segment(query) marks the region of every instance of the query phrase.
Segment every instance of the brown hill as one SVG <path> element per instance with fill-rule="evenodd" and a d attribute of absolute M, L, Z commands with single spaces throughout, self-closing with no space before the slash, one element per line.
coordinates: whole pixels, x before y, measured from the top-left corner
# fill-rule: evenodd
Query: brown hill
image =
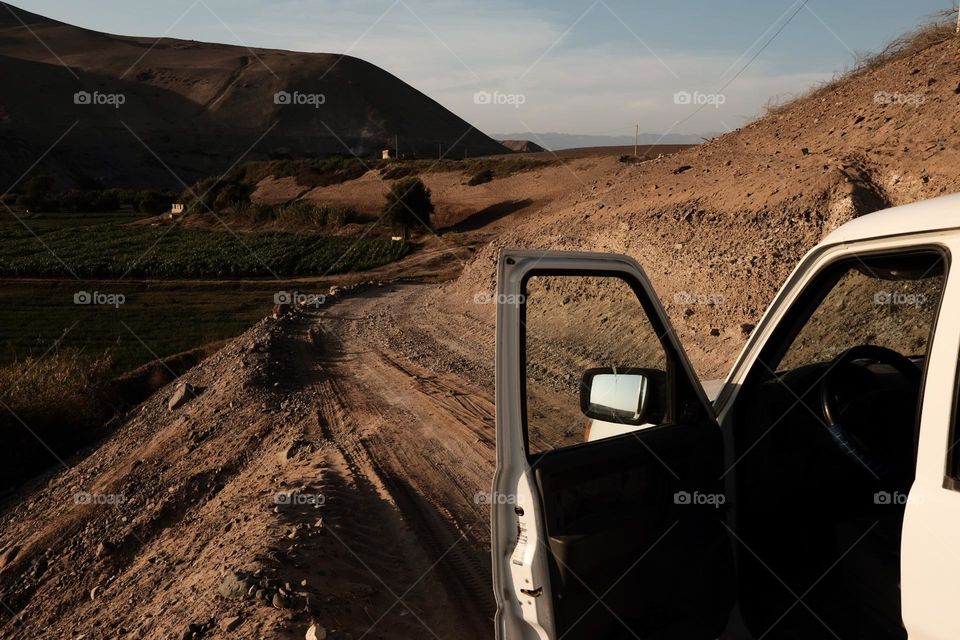
<path fill-rule="evenodd" d="M 519 140 L 500 140 L 501 144 L 502 144 L 511 150 L 515 152 L 529 153 L 530 152 L 542 152 L 546 150 L 543 147 L 529 140 L 517 139 Z"/>
<path fill-rule="evenodd" d="M 0 180 L 10 185 L 68 130 L 36 169 L 54 174 L 66 185 L 183 186 L 162 165 L 166 164 L 187 184 L 199 177 L 223 171 L 256 143 L 247 159 L 338 154 L 373 155 L 398 140 L 401 154 L 435 157 L 439 144 L 453 157 L 506 153 L 506 149 L 431 99 L 380 68 L 354 57 L 322 53 L 302 53 L 176 40 L 122 37 L 74 27 L 6 5 L 0 12 L 0 83 L 12 89 L 0 96 L 0 143 L 6 151 L 0 160 Z M 91 104 L 76 104 L 76 93 L 89 94 Z"/>

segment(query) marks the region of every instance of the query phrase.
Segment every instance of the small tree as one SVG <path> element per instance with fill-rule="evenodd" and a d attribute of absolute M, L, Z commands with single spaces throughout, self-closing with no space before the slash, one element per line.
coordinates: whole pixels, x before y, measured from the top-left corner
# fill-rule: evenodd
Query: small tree
<path fill-rule="evenodd" d="M 434 206 L 431 199 L 431 193 L 420 178 L 411 177 L 395 181 L 387 195 L 383 210 L 385 219 L 396 229 L 402 229 L 404 241 L 408 239 L 410 227 L 422 224 L 432 229 L 431 215 L 434 211 Z"/>
<path fill-rule="evenodd" d="M 170 198 L 158 192 L 149 190 L 145 190 L 137 195 L 136 206 L 138 212 L 146 214 L 155 214 L 162 213 L 169 210 L 172 203 Z"/>
<path fill-rule="evenodd" d="M 55 182 L 51 176 L 45 175 L 38 175 L 30 178 L 25 184 L 23 194 L 18 198 L 17 202 L 18 206 L 28 210 L 35 210 L 43 208 L 53 194 Z"/>

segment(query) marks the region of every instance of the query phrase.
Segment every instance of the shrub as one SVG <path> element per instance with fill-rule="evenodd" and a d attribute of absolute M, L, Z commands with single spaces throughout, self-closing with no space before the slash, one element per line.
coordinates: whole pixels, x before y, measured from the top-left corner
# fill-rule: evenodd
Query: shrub
<path fill-rule="evenodd" d="M 907 34 L 901 36 L 888 43 L 879 53 L 858 55 L 853 68 L 815 86 L 805 93 L 784 99 L 770 99 L 764 109 L 768 115 L 777 115 L 783 113 L 800 102 L 819 98 L 858 77 L 891 62 L 910 56 L 947 41 L 956 37 L 957 9 L 951 9 L 936 14 L 931 22 Z"/>
<path fill-rule="evenodd" d="M 384 218 L 396 229 L 402 229 L 405 241 L 409 233 L 409 227 L 422 225 L 432 229 L 431 216 L 434 211 L 434 206 L 431 199 L 431 193 L 421 179 L 412 177 L 400 180 L 394 183 L 386 196 L 386 201 L 383 208 Z"/>
<path fill-rule="evenodd" d="M 0 486 L 8 486 L 59 462 L 92 440 L 111 412 L 107 398 L 111 362 L 108 356 L 90 357 L 75 349 L 64 349 L 40 358 L 29 357 L 11 366 L 0 368 L 0 394 L 9 411 L 0 412 L 0 424 L 4 445 L 0 453 Z"/>
<path fill-rule="evenodd" d="M 367 171 L 367 165 L 356 158 L 333 157 L 321 160 L 315 159 L 281 159 L 266 161 L 255 161 L 247 163 L 235 172 L 237 179 L 246 184 L 254 184 L 268 177 L 294 177 L 299 185 L 312 188 L 338 184 L 358 178 Z"/>
<path fill-rule="evenodd" d="M 150 278 L 201 278 L 317 275 L 376 267 L 401 257 L 407 248 L 404 244 L 380 238 L 337 236 L 302 231 L 262 231 L 245 233 L 214 230 L 173 228 L 166 226 L 99 224 L 87 225 L 81 235 L 73 228 L 44 232 L 42 245 L 21 225 L 10 223 L 0 235 L 0 277 L 26 277 L 77 276 L 83 278 L 141 277 Z M 272 208 L 262 205 L 249 205 L 251 219 L 272 215 Z"/>
<path fill-rule="evenodd" d="M 53 194 L 55 184 L 53 177 L 46 175 L 40 175 L 32 177 L 25 182 L 23 194 L 18 198 L 17 203 L 21 208 L 33 210 L 43 208 Z"/>
<path fill-rule="evenodd" d="M 215 209 L 215 202 L 220 190 L 221 185 L 221 181 L 219 177 L 207 177 L 197 182 L 193 186 L 182 193 L 180 201 L 185 205 L 185 212 L 190 213 L 203 214 Z"/>
<path fill-rule="evenodd" d="M 95 192 L 93 199 L 93 207 L 95 211 L 106 212 L 116 211 L 121 205 L 121 201 L 119 193 L 115 190 L 107 190 L 105 191 Z"/>
<path fill-rule="evenodd" d="M 272 221 L 277 218 L 277 211 L 271 206 L 264 203 L 253 203 L 246 201 L 244 202 L 238 202 L 233 205 L 233 216 L 238 220 L 249 223 L 263 223 Z"/>
<path fill-rule="evenodd" d="M 156 191 L 143 191 L 136 197 L 136 210 L 141 213 L 148 214 L 158 214 L 169 210 L 171 206 L 171 199 Z"/>
<path fill-rule="evenodd" d="M 58 195 L 58 209 L 62 211 L 81 213 L 89 213 L 96 212 L 97 200 L 97 192 L 93 191 L 69 190 Z"/>
<path fill-rule="evenodd" d="M 485 169 L 474 174 L 467 182 L 468 186 L 475 186 L 493 181 L 494 173 L 491 169 Z"/>
<path fill-rule="evenodd" d="M 212 207 L 214 211 L 221 211 L 231 208 L 236 208 L 239 204 L 250 202 L 251 189 L 245 185 L 235 181 L 217 182 L 211 194 L 214 195 Z"/>

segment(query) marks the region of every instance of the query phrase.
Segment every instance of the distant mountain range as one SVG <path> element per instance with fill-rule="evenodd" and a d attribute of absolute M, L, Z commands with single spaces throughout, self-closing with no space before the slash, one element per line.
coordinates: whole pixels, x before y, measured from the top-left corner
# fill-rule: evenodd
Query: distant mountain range
<path fill-rule="evenodd" d="M 510 151 L 427 96 L 386 71 L 358 58 L 326 53 L 303 53 L 169 39 L 117 36 L 72 26 L 8 5 L 0 8 L 0 135 L 0 189 L 6 189 L 37 161 L 33 172 L 53 175 L 61 187 L 140 186 L 183 188 L 180 183 L 222 172 L 239 160 L 356 154 L 368 158 L 397 143 L 402 156 L 436 157 L 439 149 L 454 158 L 505 153 Z"/>
<path fill-rule="evenodd" d="M 522 132 L 516 133 L 491 134 L 493 138 L 502 141 L 528 140 L 533 143 L 550 150 L 557 150 L 588 147 L 617 146 L 624 146 L 633 145 L 635 140 L 634 136 L 619 136 L 559 133 L 555 132 L 541 133 Z M 639 140 L 640 145 L 665 144 L 698 144 L 719 134 L 715 133 L 695 134 L 679 134 L 673 133 L 665 135 L 649 133 L 640 133 Z"/>

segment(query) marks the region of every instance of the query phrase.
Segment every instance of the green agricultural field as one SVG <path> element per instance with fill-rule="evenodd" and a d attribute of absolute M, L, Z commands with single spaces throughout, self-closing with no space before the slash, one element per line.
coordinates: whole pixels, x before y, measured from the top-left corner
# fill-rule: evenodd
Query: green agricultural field
<path fill-rule="evenodd" d="M 49 353 L 53 349 L 77 349 L 90 358 L 109 354 L 112 375 L 122 374 L 145 363 L 237 335 L 272 311 L 276 294 L 285 290 L 318 296 L 343 280 L 334 274 L 377 267 L 403 256 L 408 249 L 391 240 L 324 236 L 315 234 L 271 231 L 234 234 L 226 230 L 184 229 L 143 224 L 141 214 L 123 213 L 49 213 L 21 215 L 22 222 L 8 213 L 0 215 L 0 350 L 0 368 Z M 290 283 L 286 278 L 310 277 L 310 284 Z"/>
<path fill-rule="evenodd" d="M 6 217 L 0 225 L 0 275 L 5 277 L 154 278 L 182 279 L 309 276 L 370 269 L 400 258 L 406 253 L 407 247 L 388 239 L 335 237 L 279 231 L 243 233 L 104 222 L 84 226 L 79 224 L 52 224 L 47 217 L 39 224 L 32 220 L 25 220 L 27 227 Z"/>
<path fill-rule="evenodd" d="M 272 313 L 276 292 L 299 289 L 293 285 L 268 282 L 229 283 L 176 281 L 140 282 L 132 281 L 78 281 L 71 279 L 5 280 L 0 287 L 0 368 L 29 356 L 41 357 L 53 347 L 78 349 L 91 356 L 109 353 L 113 361 L 113 374 L 120 374 L 147 362 L 238 335 L 258 320 Z M 329 284 L 318 284 L 311 287 L 299 287 L 304 293 L 323 294 Z"/>

